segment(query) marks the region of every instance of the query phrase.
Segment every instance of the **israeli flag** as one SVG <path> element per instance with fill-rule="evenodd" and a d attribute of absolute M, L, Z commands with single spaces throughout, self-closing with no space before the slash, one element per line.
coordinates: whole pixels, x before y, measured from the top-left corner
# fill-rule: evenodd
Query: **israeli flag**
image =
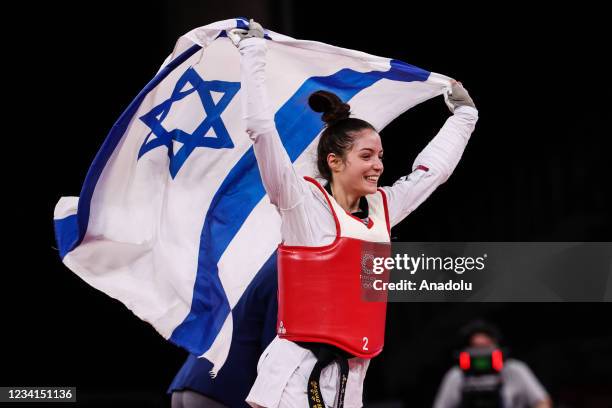
<path fill-rule="evenodd" d="M 266 196 L 242 115 L 239 52 L 227 37 L 226 30 L 247 27 L 246 19 L 229 19 L 198 28 L 181 37 L 158 73 L 133 101 L 113 126 L 89 169 L 79 197 L 62 197 L 56 205 L 54 217 L 57 243 L 63 263 L 89 284 L 123 303 L 140 318 L 150 323 L 163 337 L 212 362 L 215 374 L 226 360 L 232 336 L 232 311 L 249 283 L 281 242 L 279 215 Z M 298 40 L 267 30 L 267 86 L 277 128 L 286 149 L 299 174 L 315 176 L 316 143 L 322 128 L 321 116 L 308 109 L 307 98 L 318 89 L 329 90 L 351 104 L 353 115 L 368 121 L 379 130 L 403 112 L 419 103 L 441 94 L 450 87 L 450 78 L 402 62 L 318 42 Z"/>

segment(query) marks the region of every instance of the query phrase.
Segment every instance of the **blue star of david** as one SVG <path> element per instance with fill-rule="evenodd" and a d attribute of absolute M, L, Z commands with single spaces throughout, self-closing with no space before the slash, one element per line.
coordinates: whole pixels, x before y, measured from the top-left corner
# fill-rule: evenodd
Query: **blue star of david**
<path fill-rule="evenodd" d="M 171 96 L 165 101 L 155 107 L 140 118 L 151 130 L 140 149 L 138 159 L 148 152 L 161 146 L 167 146 L 170 162 L 169 170 L 173 180 L 194 149 L 198 147 L 206 147 L 216 149 L 226 148 L 231 149 L 234 145 L 226 128 L 221 118 L 221 114 L 240 88 L 240 83 L 215 80 L 207 81 L 203 80 L 194 69 L 190 67 L 177 82 Z M 169 113 L 173 103 L 181 100 L 196 91 L 206 114 L 204 119 L 191 134 L 177 128 L 169 131 L 162 126 L 163 121 Z M 215 104 L 211 95 L 211 91 L 223 93 L 221 99 Z M 173 141 L 182 143 L 181 147 L 175 153 Z M 205 136 L 211 127 L 217 136 Z M 189 85 L 189 89 L 184 89 Z"/>

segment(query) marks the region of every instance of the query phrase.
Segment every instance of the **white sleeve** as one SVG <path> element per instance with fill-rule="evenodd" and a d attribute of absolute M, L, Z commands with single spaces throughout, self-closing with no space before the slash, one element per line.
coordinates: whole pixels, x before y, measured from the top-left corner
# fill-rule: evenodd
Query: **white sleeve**
<path fill-rule="evenodd" d="M 270 199 L 271 203 L 281 210 L 293 208 L 302 201 L 305 191 L 304 181 L 298 176 L 282 143 L 274 122 L 273 114 L 269 105 L 265 79 L 266 53 L 267 49 L 266 40 L 258 38 L 243 39 L 239 44 L 239 49 L 241 56 L 241 82 L 242 106 L 247 132 L 254 143 L 254 150 L 264 187 Z"/>
<path fill-rule="evenodd" d="M 461 372 L 457 367 L 453 367 L 445 374 L 434 401 L 433 408 L 456 408 L 461 404 L 462 398 L 461 393 L 463 382 L 463 376 Z"/>
<path fill-rule="evenodd" d="M 525 363 L 515 360 L 512 366 L 516 381 L 521 386 L 520 389 L 530 407 L 534 407 L 539 403 L 550 398 L 549 397 L 545 389 Z"/>
<path fill-rule="evenodd" d="M 478 110 L 468 106 L 462 106 L 454 110 L 454 114 L 446 120 L 445 124 L 438 133 L 420 153 L 413 164 L 412 173 L 401 178 L 391 186 L 383 188 L 388 197 L 388 207 L 391 226 L 396 225 L 419 206 L 435 189 L 449 178 L 459 161 L 473 131 L 478 118 Z"/>

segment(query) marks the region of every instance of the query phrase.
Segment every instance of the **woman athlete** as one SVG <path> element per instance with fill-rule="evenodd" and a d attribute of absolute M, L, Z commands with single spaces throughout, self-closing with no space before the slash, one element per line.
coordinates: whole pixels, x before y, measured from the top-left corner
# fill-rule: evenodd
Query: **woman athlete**
<path fill-rule="evenodd" d="M 460 83 L 453 81 L 449 101 L 453 113 L 438 133 L 417 157 L 410 173 L 391 186 L 379 188 L 378 181 L 383 171 L 383 149 L 379 133 L 367 122 L 350 116 L 350 107 L 331 92 L 317 91 L 310 96 L 309 105 L 315 112 L 321 112 L 325 126 L 318 145 L 317 169 L 326 183 L 323 187 L 315 179 L 298 177 L 276 130 L 272 112 L 269 108 L 265 81 L 266 47 L 262 26 L 252 21 L 248 30 L 234 29 L 227 34 L 241 53 L 241 78 L 244 114 L 248 134 L 254 143 L 254 150 L 263 183 L 272 204 L 276 206 L 282 218 L 281 232 L 283 241 L 278 250 L 279 284 L 279 313 L 277 335 L 260 357 L 257 378 L 246 400 L 253 407 L 361 407 L 363 383 L 370 359 L 381 351 L 384 334 L 385 303 L 361 301 L 359 293 L 360 264 L 363 248 L 390 241 L 389 230 L 422 203 L 438 186 L 446 181 L 456 167 L 478 119 L 478 113 L 472 100 Z"/>

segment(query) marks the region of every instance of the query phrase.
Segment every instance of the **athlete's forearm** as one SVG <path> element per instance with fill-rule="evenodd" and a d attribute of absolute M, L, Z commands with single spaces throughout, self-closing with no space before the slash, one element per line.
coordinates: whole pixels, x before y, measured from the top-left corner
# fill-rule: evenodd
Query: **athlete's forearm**
<path fill-rule="evenodd" d="M 443 127 L 417 157 L 413 165 L 413 170 L 416 170 L 419 166 L 423 166 L 432 171 L 440 173 L 440 183 L 445 182 L 450 176 L 456 167 L 461 157 L 478 120 L 478 111 L 474 108 L 467 106 L 461 106 L 456 109 L 454 114 L 448 118 Z"/>
<path fill-rule="evenodd" d="M 246 124 L 246 130 L 254 144 L 254 150 L 264 187 L 272 203 L 281 209 L 293 207 L 301 198 L 302 186 L 301 180 L 296 174 L 290 159 L 282 143 L 274 122 L 273 115 L 269 102 L 266 86 L 266 40 L 258 38 L 250 38 L 241 41 L 239 47 L 241 58 L 241 87 L 243 113 Z"/>

